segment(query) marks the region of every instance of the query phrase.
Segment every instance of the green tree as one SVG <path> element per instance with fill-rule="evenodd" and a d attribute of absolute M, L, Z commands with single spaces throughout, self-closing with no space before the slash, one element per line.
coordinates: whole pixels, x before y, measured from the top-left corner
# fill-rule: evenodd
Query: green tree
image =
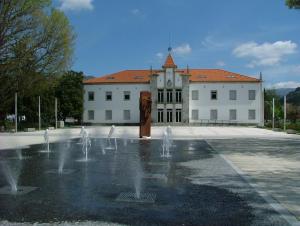
<path fill-rule="evenodd" d="M 300 87 L 297 88 L 293 91 L 287 94 L 287 102 L 296 106 L 300 106 Z"/>
<path fill-rule="evenodd" d="M 300 7 L 300 0 L 286 0 L 286 5 L 290 8 L 294 8 L 299 9 Z"/>
<path fill-rule="evenodd" d="M 289 104 L 287 110 L 287 118 L 293 122 L 294 123 L 296 123 L 298 118 L 299 112 L 298 107 L 299 109 L 299 107 L 292 104 Z"/>
<path fill-rule="evenodd" d="M 57 87 L 56 88 L 56 95 L 58 99 L 58 103 L 59 115 L 60 119 L 65 120 L 67 116 L 68 117 L 72 117 L 78 120 L 79 121 L 81 121 L 82 117 L 83 109 L 83 87 L 82 82 L 84 77 L 82 72 L 78 72 L 70 71 L 66 73 L 60 78 L 59 78 Z"/>
<path fill-rule="evenodd" d="M 14 112 L 14 93 L 18 92 L 20 112 L 25 111 L 29 112 L 39 95 L 49 94 L 49 87 L 54 87 L 51 83 L 56 81 L 55 76 L 61 74 L 69 68 L 72 59 L 75 36 L 67 18 L 62 11 L 51 8 L 51 0 L 0 0 L 0 104 L 0 122 L 6 114 Z M 26 114 L 30 119 L 32 114 Z M 54 94 L 50 98 L 54 100 Z"/>
<path fill-rule="evenodd" d="M 272 120 L 273 104 L 272 102 L 274 97 L 275 105 L 275 118 L 276 120 L 284 118 L 283 117 L 283 109 L 281 101 L 280 96 L 277 95 L 275 90 L 265 90 L 264 93 L 264 98 L 265 102 L 264 106 L 265 118 L 267 120 Z"/>
<path fill-rule="evenodd" d="M 51 9 L 51 0 L 2 0 L 0 3 L 0 19 L 1 23 L 0 30 L 0 64 L 3 72 L 19 70 L 20 66 L 29 66 L 39 72 L 54 73 L 66 69 L 70 62 L 73 49 L 73 45 L 74 35 L 71 27 L 63 12 L 55 9 Z"/>

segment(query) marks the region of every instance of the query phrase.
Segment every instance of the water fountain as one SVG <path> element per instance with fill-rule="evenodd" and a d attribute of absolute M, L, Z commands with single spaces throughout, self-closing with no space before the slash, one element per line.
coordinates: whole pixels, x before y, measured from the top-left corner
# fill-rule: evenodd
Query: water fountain
<path fill-rule="evenodd" d="M 47 128 L 44 133 L 44 145 L 45 149 L 39 152 L 43 152 L 50 153 L 50 146 L 49 142 L 50 144 L 49 135 L 49 131 Z"/>
<path fill-rule="evenodd" d="M 29 159 L 32 157 L 28 156 L 24 156 L 22 151 L 24 150 L 22 149 L 28 148 L 30 147 L 24 146 L 18 146 L 20 147 L 16 147 L 15 152 L 16 155 L 15 156 L 6 158 L 8 160 L 20 160 L 20 161 Z"/>
<path fill-rule="evenodd" d="M 23 160 L 22 149 L 18 149 L 20 148 L 16 149 L 16 152 L 19 160 Z"/>
<path fill-rule="evenodd" d="M 162 153 L 161 157 L 165 157 L 167 158 L 171 157 L 170 153 L 170 149 L 171 145 L 170 138 L 168 133 L 166 129 L 163 133 L 163 140 L 162 149 Z"/>
<path fill-rule="evenodd" d="M 104 149 L 115 150 L 117 151 L 117 139 L 115 136 L 113 139 L 113 135 L 115 131 L 115 127 L 113 124 L 112 126 L 107 137 L 107 147 Z M 111 140 L 115 141 L 114 142 L 114 144 L 112 144 Z"/>
<path fill-rule="evenodd" d="M 99 146 L 101 150 L 103 155 L 105 155 L 106 154 L 104 140 L 102 139 L 98 139 L 98 143 L 99 141 L 98 146 Z"/>
<path fill-rule="evenodd" d="M 170 143 L 171 148 L 172 147 L 175 147 L 176 146 L 173 141 L 173 135 L 171 126 L 169 125 L 166 129 L 166 131 L 168 135 Z"/>
<path fill-rule="evenodd" d="M 76 144 L 78 144 L 82 145 L 83 141 L 83 133 L 84 135 L 85 128 L 86 127 L 82 126 L 80 132 L 79 136 L 80 134 L 80 141 Z"/>
<path fill-rule="evenodd" d="M 51 169 L 46 171 L 45 173 L 50 174 L 68 175 L 76 171 L 73 169 L 65 169 L 65 165 L 66 161 L 69 157 L 71 145 L 71 141 L 69 138 L 66 142 L 62 141 L 59 142 L 57 150 L 59 154 L 58 157 L 58 168 L 56 169 Z"/>
<path fill-rule="evenodd" d="M 58 173 L 61 174 L 59 175 L 64 174 L 68 172 L 64 169 L 65 162 L 68 156 L 70 148 L 70 140 L 68 140 L 66 144 L 61 148 L 58 149 L 60 149 L 59 154 L 59 160 Z M 60 146 L 62 146 L 61 144 Z"/>
<path fill-rule="evenodd" d="M 139 153 L 135 153 L 134 155 L 129 155 L 130 170 L 132 175 L 133 182 L 134 188 L 134 192 L 121 192 L 116 199 L 116 201 L 121 202 L 127 202 L 146 203 L 154 203 L 156 199 L 156 194 L 151 192 L 142 192 L 142 181 L 144 177 L 144 173 L 141 164 Z"/>
<path fill-rule="evenodd" d="M 123 141 L 123 146 L 126 148 L 128 144 L 128 140 L 129 136 L 128 138 L 128 133 L 125 131 L 122 137 Z"/>
<path fill-rule="evenodd" d="M 11 165 L 10 162 L 6 162 L 2 161 L 0 163 L 2 167 L 1 166 L 4 175 L 6 179 L 9 186 L 5 186 L 0 188 L 0 194 L 3 195 L 21 195 L 26 194 L 36 189 L 36 187 L 20 186 L 18 186 L 18 180 L 21 172 L 22 166 L 22 162 L 18 161 L 13 163 L 17 163 L 15 165 Z"/>
<path fill-rule="evenodd" d="M 135 197 L 136 199 L 140 199 L 141 197 L 141 191 L 142 181 L 143 173 L 141 165 L 139 160 L 137 160 L 136 163 L 135 174 L 134 181 L 135 193 Z"/>
<path fill-rule="evenodd" d="M 3 172 L 8 183 L 11 189 L 12 194 L 13 193 L 17 193 L 18 189 L 17 184 L 18 176 L 19 176 L 17 172 L 16 175 L 13 175 L 13 173 L 11 169 L 6 162 L 1 162 L 2 167 L 3 171 Z"/>
<path fill-rule="evenodd" d="M 84 128 L 82 139 L 83 137 L 82 144 L 82 150 L 85 155 L 85 161 L 88 161 L 88 154 L 89 150 L 91 147 L 91 142 L 88 131 L 85 129 Z"/>

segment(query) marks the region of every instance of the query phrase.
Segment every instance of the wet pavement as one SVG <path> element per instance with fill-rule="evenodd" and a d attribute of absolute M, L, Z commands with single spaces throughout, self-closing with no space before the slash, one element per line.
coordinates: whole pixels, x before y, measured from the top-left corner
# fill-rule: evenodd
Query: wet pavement
<path fill-rule="evenodd" d="M 294 221 L 296 225 L 300 225 L 300 144 L 300 140 L 293 139 L 275 140 L 253 139 L 227 139 L 225 140 L 211 140 L 208 142 L 211 146 L 235 165 L 242 173 L 248 177 L 248 182 L 254 184 L 257 190 L 267 193 L 280 204 L 295 218 Z"/>
<path fill-rule="evenodd" d="M 69 221 L 69 222 L 88 221 L 110 222 L 128 225 L 228 225 L 288 225 L 277 212 L 272 209 L 240 175 L 204 140 L 176 140 L 171 150 L 172 158 L 162 158 L 161 140 L 128 140 L 126 146 L 122 140 L 118 140 L 118 150 L 102 150 L 106 145 L 106 141 L 102 139 L 92 139 L 92 145 L 87 162 L 77 160 L 83 160 L 84 154 L 78 139 L 50 144 L 51 153 L 40 153 L 44 149 L 43 145 L 33 145 L 21 151 L 25 160 L 18 160 L 17 150 L 1 150 L 0 155 L 1 166 L 0 177 L 0 188 L 8 185 L 5 175 L 8 168 L 18 180 L 18 186 L 38 187 L 25 195 L 0 195 L 0 220 L 12 222 L 38 222 L 43 223 Z M 119 196 L 123 193 L 140 194 L 142 198 L 150 194 L 155 198 L 155 202 L 120 201 Z M 56 172 L 61 162 L 65 162 L 64 166 L 65 172 L 60 175 Z"/>

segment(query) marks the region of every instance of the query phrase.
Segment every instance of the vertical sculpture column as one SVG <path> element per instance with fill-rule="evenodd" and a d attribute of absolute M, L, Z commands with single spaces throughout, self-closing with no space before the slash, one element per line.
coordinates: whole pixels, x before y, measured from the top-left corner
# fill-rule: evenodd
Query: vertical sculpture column
<path fill-rule="evenodd" d="M 140 127 L 139 134 L 140 138 L 145 137 L 150 137 L 151 135 L 151 108 L 152 102 L 151 97 L 151 93 L 147 91 L 143 91 L 141 92 L 140 93 Z"/>

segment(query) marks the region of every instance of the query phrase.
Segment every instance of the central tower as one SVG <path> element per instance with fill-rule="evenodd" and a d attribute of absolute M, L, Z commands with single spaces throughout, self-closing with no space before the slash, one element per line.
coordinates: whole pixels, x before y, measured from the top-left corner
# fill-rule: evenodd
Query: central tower
<path fill-rule="evenodd" d="M 151 74 L 150 87 L 153 102 L 152 103 L 152 121 L 155 123 L 165 124 L 169 124 L 188 123 L 188 106 L 189 87 L 188 89 L 189 80 L 184 71 L 185 70 L 178 70 L 171 53 L 173 48 L 169 47 L 167 56 L 164 64 L 161 70 L 156 71 Z"/>

